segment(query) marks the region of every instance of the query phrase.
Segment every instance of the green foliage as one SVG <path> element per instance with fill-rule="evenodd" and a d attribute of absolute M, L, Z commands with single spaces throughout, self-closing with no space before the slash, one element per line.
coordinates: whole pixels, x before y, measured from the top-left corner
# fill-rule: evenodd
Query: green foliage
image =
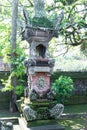
<path fill-rule="evenodd" d="M 5 1 L 0 3 L 2 3 L 2 5 L 0 9 L 1 13 L 0 14 L 0 38 L 1 36 L 0 43 L 0 56 L 3 57 L 4 62 L 15 67 L 13 67 L 14 69 L 12 70 L 11 68 L 10 75 L 9 74 L 8 79 L 4 80 L 2 79 L 1 81 L 4 86 L 2 90 L 3 91 L 11 91 L 15 88 L 12 86 L 11 79 L 12 81 L 12 77 L 16 76 L 17 78 L 17 85 L 21 86 L 24 84 L 19 81 L 22 80 L 22 77 L 25 73 L 25 69 L 24 64 L 23 62 L 26 56 L 25 51 L 22 46 L 22 42 L 21 42 L 19 37 L 19 33 L 18 33 L 17 37 L 18 36 L 17 38 L 16 49 L 12 51 L 11 48 L 10 37 L 11 39 L 11 12 L 12 14 L 11 9 L 11 3 L 7 1 Z M 13 57 L 12 59 L 12 55 L 16 55 Z M 19 32 L 19 30 L 17 31 Z M 20 91 L 19 93 L 21 93 Z"/>
<path fill-rule="evenodd" d="M 21 96 L 23 93 L 25 86 L 19 85 L 18 86 L 17 84 L 16 89 L 15 91 L 16 95 Z"/>
<path fill-rule="evenodd" d="M 55 97 L 56 98 L 58 102 L 61 102 L 63 103 L 67 100 L 64 99 L 70 97 L 72 91 L 74 87 L 73 84 L 73 79 L 72 81 L 71 77 L 64 76 L 60 76 L 59 79 L 56 79 L 52 86 L 52 90 L 54 91 Z"/>
<path fill-rule="evenodd" d="M 12 87 L 11 80 L 13 76 L 16 76 L 17 78 L 17 85 L 18 83 L 16 90 L 16 92 L 14 92 L 18 95 L 22 95 L 20 94 L 22 93 L 24 88 L 23 83 L 25 81 L 22 81 L 22 78 L 25 73 L 24 58 L 25 60 L 26 55 L 23 49 L 23 48 L 20 47 L 20 42 L 18 42 L 15 50 L 13 50 L 13 52 L 15 55 L 16 56 L 12 58 L 9 56 L 8 58 L 8 56 L 5 58 L 7 62 L 8 61 L 12 66 L 13 64 L 14 68 L 11 72 L 10 75 L 7 80 L 2 80 L 2 84 L 4 85 L 4 89 L 3 87 L 2 91 L 12 91 L 13 89 L 13 85 Z M 6 55 L 8 52 L 7 50 L 7 52 Z"/>
<path fill-rule="evenodd" d="M 27 55 L 25 54 L 24 50 L 20 47 L 20 43 L 18 43 L 16 48 L 17 49 L 13 50 L 13 52 L 15 55 L 16 56 L 12 59 L 11 59 L 10 63 L 13 65 L 14 65 L 13 75 L 14 75 L 21 78 L 24 74 L 25 72 L 24 61 Z"/>
<path fill-rule="evenodd" d="M 34 26 L 43 27 L 52 28 L 53 26 L 52 22 L 48 19 L 44 17 L 43 18 L 35 17 L 31 20 L 31 24 Z"/>
<path fill-rule="evenodd" d="M 2 83 L 5 87 L 1 89 L 2 92 L 11 91 L 13 90 L 13 86 L 11 84 L 11 74 L 7 80 L 5 80 L 1 79 Z"/>

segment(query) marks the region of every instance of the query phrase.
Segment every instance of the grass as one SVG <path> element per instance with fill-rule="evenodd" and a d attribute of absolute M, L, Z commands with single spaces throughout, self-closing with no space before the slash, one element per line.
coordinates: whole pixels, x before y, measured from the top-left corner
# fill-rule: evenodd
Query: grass
<path fill-rule="evenodd" d="M 63 118 L 63 120 L 59 120 L 59 124 L 63 125 L 65 128 L 65 130 L 84 130 L 86 123 L 86 119 L 82 117 L 80 118 L 68 119 L 64 120 Z"/>
<path fill-rule="evenodd" d="M 65 106 L 64 113 L 69 114 L 67 113 L 72 113 L 70 114 L 75 113 L 82 113 L 87 112 L 87 104 L 83 104 L 79 105 L 71 105 Z"/>
<path fill-rule="evenodd" d="M 85 119 L 81 117 L 81 118 L 67 119 L 51 120 L 43 120 L 39 121 L 35 122 L 37 121 L 33 122 L 30 122 L 30 126 L 33 127 L 31 126 L 36 126 L 40 125 L 38 126 L 43 125 L 47 125 L 58 124 L 64 126 L 65 130 L 84 130 L 86 122 L 86 120 Z"/>
<path fill-rule="evenodd" d="M 84 130 L 85 126 L 87 123 L 86 119 L 84 117 L 80 117 L 78 118 L 68 119 L 64 120 L 63 118 L 63 120 L 59 120 L 59 123 L 64 126 L 65 126 L 65 129 L 68 130 Z M 65 106 L 64 113 L 68 114 L 72 114 L 81 113 L 87 112 L 87 104 L 82 104 L 80 105 L 71 105 Z"/>

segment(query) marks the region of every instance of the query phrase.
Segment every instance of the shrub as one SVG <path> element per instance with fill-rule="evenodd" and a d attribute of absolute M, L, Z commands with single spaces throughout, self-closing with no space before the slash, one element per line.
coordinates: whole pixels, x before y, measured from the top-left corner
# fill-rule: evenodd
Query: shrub
<path fill-rule="evenodd" d="M 73 79 L 72 81 L 71 77 L 64 76 L 60 76 L 59 79 L 56 79 L 53 84 L 52 87 L 52 91 L 54 92 L 55 100 L 56 98 L 58 102 L 63 103 L 65 102 L 67 98 L 71 96 L 71 93 L 74 88 L 73 83 Z"/>

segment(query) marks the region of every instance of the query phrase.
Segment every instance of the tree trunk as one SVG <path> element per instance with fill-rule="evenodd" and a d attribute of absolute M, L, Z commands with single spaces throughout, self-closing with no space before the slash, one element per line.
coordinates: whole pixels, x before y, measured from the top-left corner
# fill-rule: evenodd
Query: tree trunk
<path fill-rule="evenodd" d="M 12 21 L 11 36 L 11 60 L 15 59 L 15 55 L 14 51 L 16 48 L 16 42 L 17 28 L 17 22 L 18 8 L 18 0 L 12 0 Z M 14 75 L 11 80 L 11 83 L 13 87 L 13 91 L 11 93 L 10 107 L 10 111 L 13 112 L 15 112 L 17 110 L 16 107 L 16 97 L 15 90 L 17 83 L 17 77 Z M 15 67 L 15 65 L 13 64 L 11 64 L 11 72 Z"/>

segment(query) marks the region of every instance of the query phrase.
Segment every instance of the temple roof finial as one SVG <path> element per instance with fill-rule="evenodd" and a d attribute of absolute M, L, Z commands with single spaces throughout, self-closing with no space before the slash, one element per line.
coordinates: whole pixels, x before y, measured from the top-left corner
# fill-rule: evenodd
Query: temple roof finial
<path fill-rule="evenodd" d="M 44 0 L 34 0 L 34 4 L 35 16 L 33 17 L 40 17 L 38 18 L 45 17 L 46 17 L 46 13 L 44 7 Z"/>

